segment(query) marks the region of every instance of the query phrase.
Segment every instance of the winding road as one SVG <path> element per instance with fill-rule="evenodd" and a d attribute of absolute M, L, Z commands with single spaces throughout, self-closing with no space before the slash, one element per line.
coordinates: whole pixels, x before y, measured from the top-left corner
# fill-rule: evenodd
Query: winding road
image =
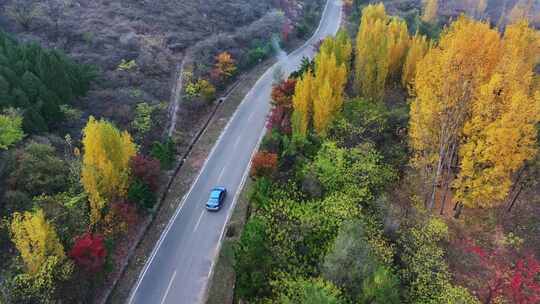
<path fill-rule="evenodd" d="M 127 304 L 192 304 L 205 302 L 207 287 L 223 238 L 226 225 L 233 211 L 239 193 L 247 176 L 252 156 L 257 149 L 264 133 L 266 118 L 270 109 L 270 96 L 273 80 L 274 69 L 279 68 L 287 74 L 297 69 L 303 57 L 312 57 L 314 53 L 313 45 L 325 37 L 336 33 L 340 25 L 342 10 L 341 0 L 328 0 L 318 28 L 312 37 L 301 47 L 282 59 L 264 73 L 245 97 L 215 144 L 200 173 L 187 194 L 182 198 L 182 202 L 161 236 L 130 294 Z M 225 186 L 229 193 L 222 209 L 218 212 L 209 212 L 204 208 L 210 189 L 215 186 Z"/>

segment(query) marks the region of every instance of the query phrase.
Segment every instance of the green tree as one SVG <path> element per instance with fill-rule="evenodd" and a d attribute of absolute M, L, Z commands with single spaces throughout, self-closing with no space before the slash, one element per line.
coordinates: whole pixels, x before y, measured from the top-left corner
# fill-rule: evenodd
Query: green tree
<path fill-rule="evenodd" d="M 0 149 L 6 149 L 22 140 L 25 134 L 22 129 L 22 118 L 15 110 L 11 109 L 4 113 L 0 115 Z"/>
<path fill-rule="evenodd" d="M 345 223 L 341 228 L 333 247 L 329 253 L 325 258 L 321 276 L 332 282 L 352 298 L 358 297 L 362 288 L 362 284 L 377 268 L 378 262 L 376 258 L 376 254 L 372 251 L 362 224 L 359 220 Z"/>
<path fill-rule="evenodd" d="M 397 304 L 401 303 L 400 298 L 400 285 L 399 278 L 393 273 L 391 269 L 385 266 L 379 266 L 369 278 L 363 281 L 361 295 L 359 299 L 359 303 L 366 304 Z"/>
<path fill-rule="evenodd" d="M 287 278 L 279 281 L 279 284 L 284 286 L 280 288 L 278 296 L 278 302 L 285 304 L 338 304 L 343 303 L 340 299 L 341 294 L 338 288 L 336 288 L 332 283 L 320 279 Z"/>
<path fill-rule="evenodd" d="M 235 262 L 234 266 L 236 275 L 236 286 L 235 290 L 241 298 L 249 301 L 260 297 L 264 297 L 270 295 L 268 286 L 272 267 L 272 255 L 268 248 L 268 240 L 266 231 L 267 227 L 266 224 L 262 218 L 254 217 L 249 220 L 245 227 L 241 237 L 235 248 Z"/>

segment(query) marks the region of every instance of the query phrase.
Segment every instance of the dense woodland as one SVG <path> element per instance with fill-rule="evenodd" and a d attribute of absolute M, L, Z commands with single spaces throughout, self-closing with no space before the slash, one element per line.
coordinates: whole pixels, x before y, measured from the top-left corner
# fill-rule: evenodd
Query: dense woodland
<path fill-rule="evenodd" d="M 540 95 L 538 77 L 534 72 L 540 53 L 540 33 L 531 27 L 526 19 L 518 18 L 500 31 L 485 21 L 478 21 L 463 15 L 438 31 L 433 11 L 433 1 L 427 1 L 424 13 L 413 22 L 388 15 L 383 4 L 350 6 L 351 20 L 357 20 L 354 40 L 344 30 L 322 42 L 314 61 L 305 60 L 300 70 L 274 85 L 272 96 L 273 104 L 266 135 L 252 164 L 249 217 L 241 236 L 234 247 L 235 297 L 249 303 L 462 303 L 540 303 L 540 273 L 538 227 L 540 213 L 538 208 Z M 361 9 L 360 20 L 355 19 L 355 9 Z"/>

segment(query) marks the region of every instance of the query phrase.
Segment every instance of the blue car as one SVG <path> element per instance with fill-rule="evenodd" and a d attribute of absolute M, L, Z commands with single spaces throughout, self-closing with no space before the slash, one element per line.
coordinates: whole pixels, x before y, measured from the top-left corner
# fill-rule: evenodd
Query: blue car
<path fill-rule="evenodd" d="M 214 211 L 218 211 L 221 207 L 225 199 L 227 191 L 226 188 L 222 187 L 216 187 L 211 190 L 209 199 L 206 205 L 207 210 Z"/>

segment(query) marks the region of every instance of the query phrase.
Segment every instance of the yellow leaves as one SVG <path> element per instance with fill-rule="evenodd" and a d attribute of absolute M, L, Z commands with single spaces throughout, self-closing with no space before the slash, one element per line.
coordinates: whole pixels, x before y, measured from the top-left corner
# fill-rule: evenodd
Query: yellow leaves
<path fill-rule="evenodd" d="M 383 4 L 369 5 L 363 9 L 361 21 L 356 41 L 355 84 L 357 90 L 365 97 L 376 101 L 382 99 L 386 82 L 389 76 L 396 77 L 400 74 L 409 44 L 409 37 L 406 23 L 402 20 L 395 18 L 391 18 L 387 16 Z"/>
<path fill-rule="evenodd" d="M 323 134 L 325 131 L 329 123 L 332 116 L 333 109 L 332 108 L 332 104 L 335 103 L 335 97 L 332 93 L 332 89 L 329 82 L 325 81 L 318 89 L 314 97 L 313 107 L 314 111 L 313 116 L 314 128 L 317 134 Z"/>
<path fill-rule="evenodd" d="M 221 53 L 217 55 L 216 60 L 215 67 L 217 71 L 226 78 L 230 77 L 235 73 L 237 69 L 235 65 L 235 62 L 230 53 L 226 52 L 221 52 Z"/>
<path fill-rule="evenodd" d="M 412 101 L 409 133 L 412 147 L 416 152 L 415 156 L 419 164 L 434 164 L 439 158 L 440 148 L 458 137 L 471 106 L 471 101 L 477 88 L 485 82 L 494 70 L 500 57 L 501 42 L 499 34 L 486 23 L 474 21 L 465 17 L 461 17 L 442 34 L 439 46 L 430 49 L 426 55 L 416 64 L 416 72 L 413 89 L 417 97 Z"/>
<path fill-rule="evenodd" d="M 390 76 L 395 77 L 399 76 L 402 68 L 407 50 L 409 46 L 409 36 L 406 21 L 396 18 L 392 18 L 388 26 L 388 72 Z"/>
<path fill-rule="evenodd" d="M 330 54 L 334 54 L 336 59 L 337 65 L 345 64 L 348 69 L 349 64 L 351 60 L 352 50 L 352 45 L 349 37 L 346 31 L 342 29 L 340 29 L 335 37 L 329 37 L 324 40 L 320 48 L 320 53 Z"/>
<path fill-rule="evenodd" d="M 104 120 L 98 121 L 91 117 L 83 131 L 83 139 L 82 141 L 84 148 L 82 176 L 81 180 L 85 190 L 89 196 L 91 211 L 90 219 L 92 226 L 101 220 L 101 213 L 107 202 L 119 198 L 125 197 L 129 183 L 129 161 L 136 153 L 136 148 L 129 133 L 120 131 L 110 123 Z"/>
<path fill-rule="evenodd" d="M 339 65 L 335 54 L 322 52 L 315 58 L 316 74 L 313 83 L 313 124 L 318 135 L 324 135 L 329 124 L 342 107 L 343 101 L 343 92 L 347 79 L 347 70 L 344 63 Z"/>
<path fill-rule="evenodd" d="M 448 154 L 450 143 L 459 143 L 458 150 L 460 171 L 453 185 L 456 200 L 473 207 L 486 207 L 503 200 L 507 195 L 512 183 L 512 176 L 525 162 L 536 154 L 536 126 L 540 117 L 540 104 L 534 96 L 533 68 L 538 60 L 540 46 L 537 32 L 529 28 L 525 21 L 508 26 L 503 38 L 486 23 L 461 17 L 443 33 L 438 46 L 430 49 L 424 57 L 417 62 L 413 87 L 416 98 L 411 102 L 410 137 L 411 145 L 415 153 L 413 164 L 420 168 L 433 168 L 439 160 L 454 156 Z M 419 56 L 420 50 L 415 50 L 417 42 L 423 48 L 423 42 L 413 39 L 409 56 Z M 407 84 L 410 71 L 407 61 L 402 80 Z"/>
<path fill-rule="evenodd" d="M 463 131 L 466 141 L 460 149 L 461 163 L 461 171 L 455 183 L 457 198 L 463 201 L 466 205 L 487 207 L 496 202 L 504 200 L 507 195 L 512 183 L 512 176 L 525 162 L 536 155 L 536 131 L 535 126 L 540 119 L 540 104 L 539 99 L 531 94 L 534 88 L 533 77 L 533 69 L 537 61 L 539 46 L 538 33 L 530 28 L 525 20 L 507 27 L 502 43 L 503 54 L 497 66 L 496 71 L 487 83 L 481 87 L 475 97 L 470 121 L 466 123 Z"/>
<path fill-rule="evenodd" d="M 347 64 L 350 60 L 351 52 L 351 45 L 347 37 L 345 32 L 340 31 L 337 38 L 327 38 L 321 47 L 321 52 L 315 57 L 315 65 L 316 75 L 312 76 L 311 70 L 304 74 L 302 79 L 297 83 L 293 100 L 294 113 L 292 118 L 293 130 L 295 134 L 306 135 L 310 126 L 312 124 L 317 134 L 324 136 L 327 128 L 337 113 L 341 110 L 343 103 L 343 93 L 345 85 L 347 81 Z"/>
<path fill-rule="evenodd" d="M 34 212 L 14 213 L 11 225 L 11 234 L 12 240 L 19 251 L 29 274 L 33 274 L 37 272 L 42 264 L 46 261 L 49 256 L 55 256 L 62 260 L 65 256 L 64 249 L 58 238 L 55 229 L 50 223 L 46 221 L 43 211 L 40 209 Z"/>
<path fill-rule="evenodd" d="M 307 135 L 309 125 L 312 111 L 312 104 L 313 96 L 312 98 L 313 82 L 313 75 L 310 69 L 303 76 L 303 78 L 297 82 L 295 89 L 295 93 L 293 97 L 293 106 L 294 110 L 292 120 L 293 133 L 301 135 L 304 137 Z"/>
<path fill-rule="evenodd" d="M 402 77 L 402 83 L 403 87 L 407 88 L 411 88 L 415 76 L 416 70 L 416 66 L 419 60 L 421 60 L 425 55 L 430 47 L 430 43 L 425 36 L 416 34 L 410 41 L 410 46 L 407 53 L 403 68 Z"/>

